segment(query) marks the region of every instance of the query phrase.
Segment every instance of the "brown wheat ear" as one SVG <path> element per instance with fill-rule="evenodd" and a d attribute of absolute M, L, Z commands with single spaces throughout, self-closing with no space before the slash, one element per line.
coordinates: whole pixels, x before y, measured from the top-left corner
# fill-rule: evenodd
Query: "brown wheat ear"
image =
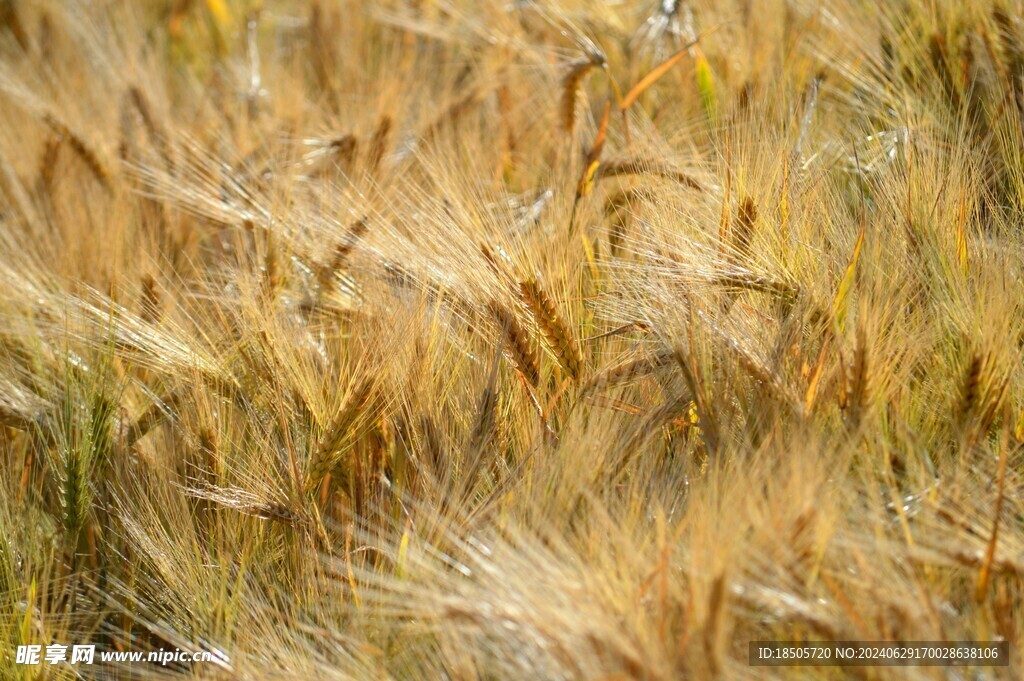
<path fill-rule="evenodd" d="M 383 158 L 387 151 L 390 135 L 393 123 L 390 116 L 385 115 L 380 118 L 370 144 L 369 167 L 371 171 L 375 171 L 379 166 Z"/>
<path fill-rule="evenodd" d="M 958 408 L 960 420 L 966 419 L 975 409 L 980 402 L 981 386 L 983 379 L 984 359 L 981 354 L 975 353 L 965 373 Z"/>
<path fill-rule="evenodd" d="M 312 491 L 337 464 L 348 450 L 347 444 L 355 439 L 352 431 L 358 420 L 373 397 L 374 387 L 371 381 L 365 380 L 356 386 L 351 395 L 324 432 L 319 444 L 308 462 L 304 484 L 307 492 Z"/>
<path fill-rule="evenodd" d="M 733 235 L 734 241 L 735 257 L 739 258 L 748 263 L 752 255 L 752 243 L 757 217 L 757 209 L 756 205 L 751 197 L 747 196 L 742 201 Z"/>
<path fill-rule="evenodd" d="M 579 381 L 581 376 L 583 361 L 579 346 L 570 330 L 559 317 L 554 303 L 533 279 L 520 283 L 520 293 L 535 322 L 553 353 L 559 364 L 574 381 Z"/>
<path fill-rule="evenodd" d="M 0 26 L 4 26 L 8 28 L 22 50 L 28 51 L 31 46 L 30 38 L 24 27 L 18 9 L 18 4 L 14 2 L 5 1 L 0 3 Z"/>
<path fill-rule="evenodd" d="M 675 182 L 683 186 L 699 191 L 704 191 L 703 185 L 691 176 L 667 164 L 643 159 L 616 159 L 602 164 L 597 171 L 597 179 L 602 179 L 625 175 L 651 175 Z"/>
<path fill-rule="evenodd" d="M 368 219 L 364 217 L 358 220 L 350 226 L 343 238 L 335 247 L 330 261 L 319 270 L 319 282 L 322 288 L 326 289 L 330 288 L 334 274 L 340 270 L 358 243 L 362 240 L 369 228 Z"/>
<path fill-rule="evenodd" d="M 166 132 L 153 115 L 152 108 L 144 94 L 138 87 L 133 85 L 128 89 L 128 96 L 134 108 L 139 114 L 146 132 L 151 141 L 155 145 L 170 171 L 174 170 L 174 163 L 168 143 L 169 138 Z"/>
<path fill-rule="evenodd" d="M 295 511 L 286 503 L 243 489 L 216 486 L 208 483 L 200 482 L 200 484 L 182 489 L 186 495 L 192 498 L 213 503 L 221 507 L 259 518 L 271 520 L 294 526 L 301 525 L 307 521 L 303 513 Z"/>
<path fill-rule="evenodd" d="M 42 188 L 48 192 L 52 190 L 54 184 L 56 164 L 59 158 L 60 150 L 62 143 L 62 138 L 59 134 L 52 133 L 47 141 L 42 155 L 40 159 L 39 170 L 39 177 Z"/>
<path fill-rule="evenodd" d="M 866 333 L 863 327 L 858 327 L 856 335 L 856 344 L 851 371 L 850 382 L 848 390 L 847 403 L 850 411 L 851 425 L 856 426 L 860 424 L 867 401 L 870 375 L 869 376 L 870 358 L 867 343 Z"/>
<path fill-rule="evenodd" d="M 151 275 L 145 275 L 142 280 L 142 290 L 140 304 L 142 319 L 150 323 L 158 321 L 161 315 L 161 298 L 156 281 Z"/>
<path fill-rule="evenodd" d="M 540 379 L 537 359 L 529 343 L 527 334 L 513 314 L 505 307 L 493 300 L 489 307 L 491 312 L 504 332 L 506 347 L 506 355 L 531 386 L 536 387 L 539 383 Z"/>
<path fill-rule="evenodd" d="M 100 184 L 109 191 L 112 187 L 111 173 L 93 147 L 64 123 L 50 113 L 45 113 L 43 119 L 47 126 L 55 133 L 66 140 L 73 152 L 78 156 Z"/>
<path fill-rule="evenodd" d="M 562 82 L 562 96 L 560 106 L 560 120 L 563 128 L 567 133 L 572 133 L 575 125 L 576 111 L 576 101 L 581 84 L 592 69 L 602 64 L 601 60 L 595 55 L 578 60 L 572 63 Z"/>
<path fill-rule="evenodd" d="M 650 375 L 658 369 L 670 363 L 672 359 L 671 352 L 661 351 L 651 355 L 646 354 L 638 358 L 618 364 L 607 369 L 596 375 L 586 383 L 583 389 L 583 393 L 589 393 L 604 387 L 619 385 L 630 382 L 636 379 Z"/>
<path fill-rule="evenodd" d="M 354 134 L 348 133 L 329 140 L 325 147 L 326 155 L 309 173 L 311 177 L 332 176 L 336 170 L 341 169 L 347 172 L 356 156 L 358 149 L 358 141 Z"/>

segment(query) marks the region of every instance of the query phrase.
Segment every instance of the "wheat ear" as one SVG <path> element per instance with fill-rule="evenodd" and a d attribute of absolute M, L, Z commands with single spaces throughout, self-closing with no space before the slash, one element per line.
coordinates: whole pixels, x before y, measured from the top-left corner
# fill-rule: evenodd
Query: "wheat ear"
<path fill-rule="evenodd" d="M 560 120 L 565 132 L 572 133 L 575 125 L 576 102 L 579 89 L 584 79 L 593 68 L 601 64 L 595 57 L 588 57 L 576 61 L 572 63 L 562 82 L 562 96 L 560 106 Z"/>
<path fill-rule="evenodd" d="M 603 387 L 618 385 L 630 382 L 638 378 L 649 375 L 672 360 L 671 352 L 663 351 L 652 355 L 645 355 L 638 358 L 621 363 L 599 373 L 586 383 L 583 389 L 583 393 L 588 393 Z"/>
<path fill-rule="evenodd" d="M 504 332 L 506 347 L 506 355 L 528 383 L 535 388 L 538 384 L 540 379 L 537 359 L 529 343 L 527 334 L 513 314 L 506 308 L 496 301 L 492 301 L 489 307 L 491 312 Z"/>
<path fill-rule="evenodd" d="M 559 316 L 555 304 L 533 279 L 520 283 L 520 293 L 535 322 L 560 365 L 574 381 L 579 381 L 581 375 L 583 362 L 579 347 L 571 331 L 563 322 Z"/>
<path fill-rule="evenodd" d="M 330 287 L 334 274 L 340 270 L 360 240 L 365 236 L 369 226 L 368 221 L 365 217 L 358 220 L 350 226 L 343 238 L 335 247 L 330 261 L 319 270 L 319 282 L 322 288 L 326 289 Z"/>
<path fill-rule="evenodd" d="M 85 140 L 52 114 L 44 113 L 43 120 L 52 131 L 66 140 L 71 148 L 105 189 L 111 189 L 111 174 L 97 152 Z"/>
<path fill-rule="evenodd" d="M 371 171 L 375 171 L 379 166 L 387 150 L 389 138 L 393 123 L 390 116 L 384 115 L 379 121 L 372 138 L 370 145 L 369 166 Z"/>
<path fill-rule="evenodd" d="M 734 244 L 734 257 L 749 262 L 752 256 L 752 243 L 757 217 L 757 209 L 756 205 L 751 197 L 747 196 L 742 201 L 733 234 Z"/>
<path fill-rule="evenodd" d="M 626 175 L 652 175 L 676 182 L 686 187 L 700 191 L 704 190 L 703 186 L 695 179 L 687 174 L 666 164 L 653 161 L 648 161 L 641 159 L 620 159 L 608 161 L 602 164 L 597 171 L 597 179 Z"/>
<path fill-rule="evenodd" d="M 347 448 L 343 446 L 358 418 L 371 397 L 373 390 L 373 384 L 367 380 L 356 387 L 351 396 L 333 420 L 321 440 L 308 465 L 305 482 L 306 491 L 311 491 L 337 464 Z"/>

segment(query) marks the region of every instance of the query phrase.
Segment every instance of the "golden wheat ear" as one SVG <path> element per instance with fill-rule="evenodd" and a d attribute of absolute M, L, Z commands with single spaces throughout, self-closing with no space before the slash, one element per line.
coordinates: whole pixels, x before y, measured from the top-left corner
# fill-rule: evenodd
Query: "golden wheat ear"
<path fill-rule="evenodd" d="M 107 165 L 93 146 L 52 113 L 46 112 L 43 116 L 44 123 L 57 135 L 67 141 L 69 147 L 89 170 L 95 179 L 107 190 L 112 190 L 112 174 Z"/>
<path fill-rule="evenodd" d="M 343 405 L 325 429 L 319 443 L 313 451 L 307 464 L 304 481 L 305 491 L 310 494 L 343 459 L 349 451 L 354 439 L 353 428 L 364 414 L 371 401 L 375 388 L 371 381 L 363 380 L 359 385 L 355 386 Z"/>
<path fill-rule="evenodd" d="M 665 163 L 650 159 L 631 158 L 627 159 L 616 159 L 605 162 L 597 169 L 597 178 L 602 179 L 626 175 L 652 175 L 676 182 L 681 185 L 699 191 L 705 190 L 702 184 L 690 175 Z"/>
<path fill-rule="evenodd" d="M 560 114 L 560 122 L 563 130 L 570 134 L 574 131 L 576 119 L 576 105 L 580 88 L 587 75 L 595 68 L 602 65 L 601 59 L 597 56 L 588 56 L 572 63 L 562 80 L 562 92 L 559 110 Z"/>
<path fill-rule="evenodd" d="M 672 364 L 672 353 L 664 350 L 652 354 L 645 354 L 636 358 L 608 368 L 593 376 L 584 386 L 582 390 L 583 394 L 589 394 L 602 388 L 618 386 L 651 375 L 660 368 Z"/>
<path fill-rule="evenodd" d="M 336 273 L 342 269 L 355 248 L 369 230 L 369 221 L 365 217 L 358 220 L 350 226 L 343 238 L 335 247 L 330 261 L 319 269 L 317 273 L 320 286 L 326 292 L 332 289 Z"/>
<path fill-rule="evenodd" d="M 489 305 L 489 309 L 503 333 L 504 337 L 506 355 L 515 369 L 521 374 L 530 386 L 536 388 L 540 382 L 540 376 L 537 359 L 530 344 L 528 335 L 514 315 L 510 310 L 496 301 L 492 301 Z"/>
<path fill-rule="evenodd" d="M 520 283 L 521 298 L 530 312 L 537 327 L 541 332 L 559 365 L 573 381 L 579 382 L 583 371 L 583 357 L 574 334 L 559 316 L 555 304 L 533 279 Z"/>

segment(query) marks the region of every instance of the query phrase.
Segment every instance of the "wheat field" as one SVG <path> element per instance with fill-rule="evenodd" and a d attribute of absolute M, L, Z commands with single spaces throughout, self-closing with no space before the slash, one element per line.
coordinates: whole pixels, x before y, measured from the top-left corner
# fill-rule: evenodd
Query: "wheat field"
<path fill-rule="evenodd" d="M 172 0 L 0 1 L 0 679 L 904 679 L 1014 679 L 1024 639 L 1024 25 L 1018 0 Z M 748 664 L 749 641 L 1009 641 L 1010 667 L 759 667 Z M 18 664 L 18 646 L 95 644 L 95 664 Z M 210 651 L 207 662 L 100 661 L 99 651 Z"/>

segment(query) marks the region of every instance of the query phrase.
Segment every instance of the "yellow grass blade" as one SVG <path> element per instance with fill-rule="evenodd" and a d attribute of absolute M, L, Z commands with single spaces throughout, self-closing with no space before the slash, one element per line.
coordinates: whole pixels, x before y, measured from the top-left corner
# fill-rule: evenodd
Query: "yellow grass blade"
<path fill-rule="evenodd" d="M 847 315 L 847 302 L 855 277 L 857 263 L 859 259 L 864 239 L 864 227 L 862 226 L 858 236 L 854 250 L 838 289 L 833 304 L 833 316 L 837 329 L 841 332 L 844 328 Z"/>
<path fill-rule="evenodd" d="M 206 0 L 206 4 L 209 11 L 212 16 L 217 23 L 220 30 L 224 31 L 228 26 L 230 22 L 230 12 L 225 0 Z"/>
<path fill-rule="evenodd" d="M 396 573 L 399 578 L 404 578 L 407 573 L 407 566 L 409 542 L 409 532 L 410 528 L 408 522 L 400 540 L 398 552 Z"/>
<path fill-rule="evenodd" d="M 622 100 L 620 106 L 622 110 L 628 109 L 643 93 L 649 87 L 663 76 L 685 56 L 690 46 L 683 48 L 653 69 L 632 88 Z"/>
<path fill-rule="evenodd" d="M 607 132 L 610 116 L 611 104 L 610 99 L 605 105 L 604 110 L 594 142 L 587 156 L 587 166 L 577 186 L 577 198 L 589 195 L 593 188 L 599 166 L 604 144 L 607 136 Z"/>
<path fill-rule="evenodd" d="M 957 259 L 960 269 L 965 275 L 969 273 L 966 231 L 966 197 L 961 193 L 955 244 Z"/>
<path fill-rule="evenodd" d="M 663 76 L 706 36 L 718 29 L 715 27 L 705 32 L 692 41 L 685 45 L 678 51 L 654 68 L 629 91 L 624 98 L 620 98 L 620 109 L 624 111 L 629 108 L 644 91 Z M 697 59 L 703 59 L 702 54 Z"/>
<path fill-rule="evenodd" d="M 707 59 L 702 54 L 697 57 L 695 64 L 697 87 L 705 113 L 709 121 L 714 121 L 717 117 L 717 98 L 714 85 L 714 79 Z"/>
<path fill-rule="evenodd" d="M 828 348 L 828 339 L 826 339 L 821 348 L 818 360 L 811 375 L 805 398 L 805 413 L 810 413 L 815 402 L 820 381 L 822 375 Z"/>
<path fill-rule="evenodd" d="M 593 188 L 597 171 L 600 165 L 600 161 L 594 160 L 587 168 L 578 185 L 577 191 L 577 195 L 581 197 L 589 195 Z"/>
<path fill-rule="evenodd" d="M 602 118 L 599 124 L 598 132 L 589 154 L 590 160 L 594 160 L 600 157 L 607 137 L 608 126 L 610 118 L 611 102 L 607 101 L 604 108 Z"/>

